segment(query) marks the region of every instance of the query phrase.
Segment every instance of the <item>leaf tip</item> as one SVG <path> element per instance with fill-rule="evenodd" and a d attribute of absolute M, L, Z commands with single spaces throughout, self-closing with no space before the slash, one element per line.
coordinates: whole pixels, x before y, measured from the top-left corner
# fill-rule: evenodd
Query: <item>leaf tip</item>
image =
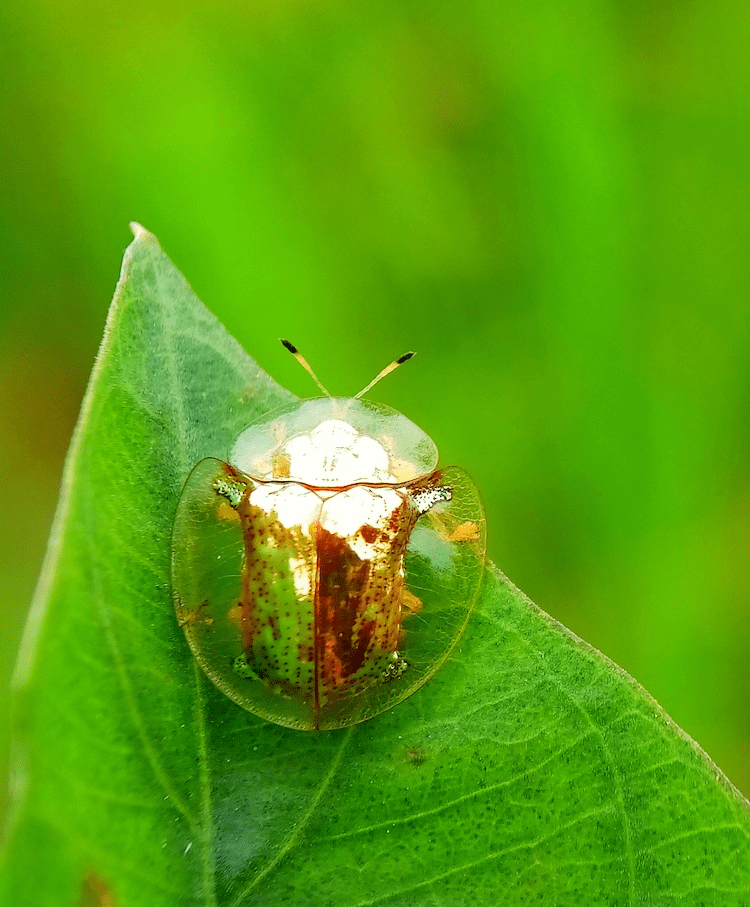
<path fill-rule="evenodd" d="M 141 225 L 133 220 L 129 225 L 136 241 L 142 241 L 155 238 L 152 234 Z"/>

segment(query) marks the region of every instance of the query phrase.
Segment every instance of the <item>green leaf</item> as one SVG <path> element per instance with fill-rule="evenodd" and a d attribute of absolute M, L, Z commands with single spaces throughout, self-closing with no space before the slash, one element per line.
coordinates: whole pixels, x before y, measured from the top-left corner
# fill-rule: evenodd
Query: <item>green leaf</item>
<path fill-rule="evenodd" d="M 254 417 L 293 398 L 256 367 L 198 301 L 151 234 L 136 226 L 71 450 L 49 551 L 20 654 L 14 698 L 13 806 L 0 876 L 0 903 L 7 905 L 149 905 L 389 905 L 528 904 L 583 905 L 741 905 L 750 903 L 750 814 L 748 804 L 704 754 L 630 677 L 541 612 L 496 570 L 489 570 L 478 609 L 451 660 L 422 690 L 390 712 L 348 730 L 314 734 L 283 729 L 242 711 L 211 685 L 193 662 L 172 608 L 169 583 L 170 535 L 177 499 L 190 467 L 204 456 L 224 457 L 234 437 Z M 19 477 L 19 505 L 29 507 L 28 477 Z"/>

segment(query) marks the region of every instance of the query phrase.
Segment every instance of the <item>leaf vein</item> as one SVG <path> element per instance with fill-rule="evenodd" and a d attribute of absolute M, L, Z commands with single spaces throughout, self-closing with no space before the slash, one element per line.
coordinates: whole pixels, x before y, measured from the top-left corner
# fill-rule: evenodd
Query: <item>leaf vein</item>
<path fill-rule="evenodd" d="M 540 771 L 563 754 L 573 749 L 590 736 L 592 732 L 588 731 L 577 738 L 561 750 L 557 750 L 536 765 L 500 782 L 452 799 L 434 808 L 413 813 L 408 816 L 377 823 L 352 831 L 326 837 L 325 840 L 330 841 L 357 837 L 366 834 L 385 828 L 391 828 L 408 824 L 413 821 L 437 815 L 466 802 L 479 799 L 512 785 L 531 774 Z"/>
<path fill-rule="evenodd" d="M 608 807 L 601 807 L 580 816 L 546 834 L 540 836 L 531 841 L 523 841 L 498 851 L 487 854 L 479 859 L 462 864 L 430 878 L 426 879 L 398 892 L 391 892 L 377 898 L 359 902 L 353 907 L 372 907 L 397 896 L 402 896 L 407 893 L 430 887 L 449 878 L 464 873 L 473 871 L 482 866 L 512 854 L 527 850 L 533 850 L 552 838 L 575 827 L 588 819 L 607 812 Z"/>
<path fill-rule="evenodd" d="M 322 778 L 317 792 L 313 798 L 307 811 L 299 823 L 296 823 L 277 853 L 254 877 L 233 900 L 228 907 L 239 907 L 243 899 L 279 864 L 289 851 L 293 849 L 301 837 L 305 829 L 309 824 L 316 809 L 337 771 L 348 743 L 351 738 L 353 729 L 349 728 L 343 736 L 339 749 L 332 761 L 324 778 Z"/>

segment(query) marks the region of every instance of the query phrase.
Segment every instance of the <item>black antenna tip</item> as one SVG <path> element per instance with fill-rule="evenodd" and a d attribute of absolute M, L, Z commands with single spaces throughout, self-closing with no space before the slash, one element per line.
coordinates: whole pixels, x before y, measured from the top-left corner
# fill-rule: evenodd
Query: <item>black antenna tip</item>
<path fill-rule="evenodd" d="M 296 355 L 298 352 L 297 348 L 289 341 L 280 337 L 279 339 L 282 344 L 288 351 L 294 355 Z"/>
<path fill-rule="evenodd" d="M 415 351 L 409 351 L 402 355 L 397 361 L 397 365 L 401 365 L 410 359 L 416 354 Z"/>

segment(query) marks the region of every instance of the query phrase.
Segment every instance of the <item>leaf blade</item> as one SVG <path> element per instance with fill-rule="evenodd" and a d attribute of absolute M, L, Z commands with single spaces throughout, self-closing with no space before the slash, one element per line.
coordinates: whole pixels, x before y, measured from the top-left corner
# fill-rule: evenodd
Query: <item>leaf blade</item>
<path fill-rule="evenodd" d="M 139 228 L 128 252 L 68 462 L 60 510 L 16 678 L 16 776 L 29 778 L 0 874 L 3 903 L 73 904 L 110 890 L 118 903 L 160 905 L 342 904 L 533 903 L 540 894 L 557 904 L 604 903 L 747 903 L 750 896 L 750 820 L 747 803 L 700 750 L 625 673 L 537 609 L 497 571 L 489 570 L 478 609 L 451 660 L 423 689 L 393 711 L 349 730 L 309 735 L 272 726 L 232 705 L 197 669 L 175 620 L 169 589 L 170 533 L 176 501 L 189 468 L 204 456 L 224 457 L 233 438 L 255 417 L 291 399 L 252 363 L 194 296 L 151 234 Z M 42 845 L 51 869 L 42 879 L 34 869 Z"/>

